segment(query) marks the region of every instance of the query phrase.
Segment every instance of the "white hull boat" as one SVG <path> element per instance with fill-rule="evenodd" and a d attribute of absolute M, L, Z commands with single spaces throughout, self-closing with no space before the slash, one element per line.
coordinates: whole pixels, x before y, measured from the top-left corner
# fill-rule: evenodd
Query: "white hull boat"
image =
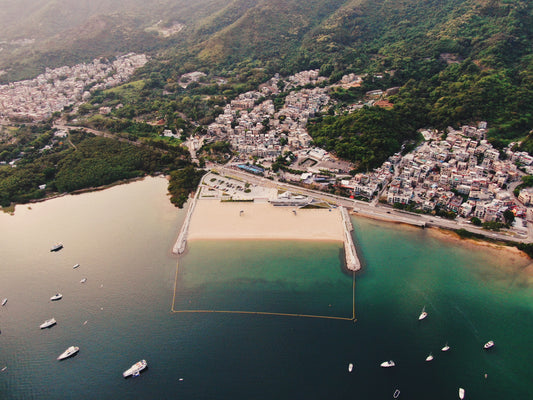
<path fill-rule="evenodd" d="M 85 283 L 87 280 L 87 278 L 82 278 L 80 281 L 80 283 Z"/>
<path fill-rule="evenodd" d="M 447 342 L 445 345 L 441 350 L 442 352 L 446 352 L 450 350 L 450 347 Z"/>
<path fill-rule="evenodd" d="M 40 329 L 44 329 L 52 326 L 56 324 L 56 322 L 55 318 L 52 318 L 45 321 L 40 325 Z"/>
<path fill-rule="evenodd" d="M 63 244 L 60 243 L 55 245 L 49 250 L 52 252 L 56 252 L 62 249 L 63 248 Z"/>
<path fill-rule="evenodd" d="M 495 345 L 494 340 L 493 342 L 492 340 L 484 344 L 484 349 L 488 349 L 492 348 Z"/>
<path fill-rule="evenodd" d="M 398 389 L 397 388 L 393 394 L 393 398 L 396 399 L 400 396 L 400 390 Z"/>
<path fill-rule="evenodd" d="M 75 346 L 70 346 L 70 347 L 66 349 L 63 353 L 58 356 L 57 360 L 62 360 L 70 357 L 74 355 L 79 351 L 79 347 Z"/>
<path fill-rule="evenodd" d="M 425 319 L 428 315 L 429 314 L 425 311 L 425 307 L 424 307 L 421 312 L 418 319 L 421 320 Z"/>
<path fill-rule="evenodd" d="M 350 372 L 354 371 L 353 370 L 353 363 L 349 363 L 348 370 Z"/>
<path fill-rule="evenodd" d="M 433 360 L 434 358 L 431 352 L 426 358 L 425 361 L 428 362 Z"/>
<path fill-rule="evenodd" d="M 2 306 L 5 306 L 6 302 L 7 304 L 8 299 L 6 298 L 5 297 L 2 301 Z"/>
<path fill-rule="evenodd" d="M 459 388 L 459 399 L 464 399 L 465 397 L 465 390 L 463 388 Z"/>
<path fill-rule="evenodd" d="M 140 372 L 146 368 L 147 364 L 146 360 L 141 360 L 130 367 L 130 368 L 123 372 L 123 377 L 126 378 L 130 376 L 139 376 Z"/>
<path fill-rule="evenodd" d="M 52 301 L 56 301 L 61 299 L 62 298 L 62 294 L 58 293 L 57 294 L 51 297 L 50 300 Z"/>
<path fill-rule="evenodd" d="M 73 267 L 73 269 L 75 269 L 79 267 L 81 265 L 79 264 L 75 264 Z"/>
<path fill-rule="evenodd" d="M 394 367 L 395 365 L 394 361 L 392 360 L 388 360 L 390 361 L 385 361 L 380 364 L 381 367 L 386 368 Z"/>

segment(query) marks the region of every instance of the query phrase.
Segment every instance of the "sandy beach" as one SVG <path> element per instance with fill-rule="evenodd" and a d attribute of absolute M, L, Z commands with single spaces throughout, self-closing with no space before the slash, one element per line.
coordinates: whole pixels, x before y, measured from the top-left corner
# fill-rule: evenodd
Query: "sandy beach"
<path fill-rule="evenodd" d="M 236 202 L 221 202 L 217 200 L 199 200 L 190 221 L 188 240 L 203 239 L 267 239 L 320 240 L 343 241 L 343 228 L 342 219 L 339 209 L 296 209 L 292 207 L 275 207 L 268 203 Z"/>

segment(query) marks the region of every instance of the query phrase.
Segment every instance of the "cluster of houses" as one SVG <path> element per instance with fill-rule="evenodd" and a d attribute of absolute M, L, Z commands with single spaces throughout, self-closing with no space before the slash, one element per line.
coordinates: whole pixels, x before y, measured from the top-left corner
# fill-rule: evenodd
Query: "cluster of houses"
<path fill-rule="evenodd" d="M 132 53 L 117 57 L 113 62 L 101 59 L 97 59 L 90 63 L 78 64 L 71 67 L 65 66 L 53 69 L 47 68 L 44 73 L 31 80 L 15 82 L 0 86 L 0 118 L 40 120 L 47 119 L 56 111 L 61 111 L 66 107 L 89 99 L 92 92 L 116 86 L 127 81 L 136 69 L 143 66 L 148 61 L 146 55 Z"/>
<path fill-rule="evenodd" d="M 306 129 L 308 119 L 314 117 L 329 101 L 327 89 L 318 87 L 290 91 L 282 108 L 276 112 L 274 102 L 266 97 L 281 93 L 278 84 L 281 78 L 277 75 L 256 91 L 247 92 L 240 95 L 224 108 L 223 114 L 219 115 L 214 123 L 208 126 L 208 135 L 219 140 L 227 140 L 237 152 L 245 156 L 254 156 L 273 159 L 282 154 L 285 144 L 292 149 L 308 148 L 312 140 Z M 288 78 L 283 90 L 309 85 L 316 85 L 322 78 L 318 76 L 318 70 L 301 72 Z"/>
<path fill-rule="evenodd" d="M 466 218 L 476 217 L 483 221 L 501 221 L 505 211 L 509 209 L 518 217 L 525 216 L 527 209 L 523 206 L 531 203 L 532 198 L 526 195 L 532 191 L 526 190 L 517 203 L 511 188 L 521 182 L 521 178 L 524 174 L 517 166 L 517 161 L 528 166 L 533 165 L 533 159 L 526 154 L 513 152 L 509 146 L 502 154 L 485 140 L 486 123 L 481 122 L 478 127 L 464 126 L 460 131 L 449 128 L 445 139 L 441 140 L 441 133 L 436 131 L 422 131 L 425 141 L 414 151 L 404 156 L 397 154 L 393 156 L 379 168 L 368 174 L 360 174 L 341 184 L 346 188 L 352 190 L 354 195 L 371 198 L 382 193 L 384 201 L 392 205 L 400 203 L 429 213 L 437 208 L 454 213 Z"/>

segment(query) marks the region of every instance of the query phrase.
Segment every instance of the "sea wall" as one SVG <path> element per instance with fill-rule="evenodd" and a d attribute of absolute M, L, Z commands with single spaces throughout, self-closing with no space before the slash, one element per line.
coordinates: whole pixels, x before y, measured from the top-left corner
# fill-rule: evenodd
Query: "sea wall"
<path fill-rule="evenodd" d="M 342 216 L 344 235 L 344 240 L 345 258 L 346 266 L 349 270 L 353 271 L 357 271 L 361 269 L 361 264 L 357 254 L 355 246 L 351 233 L 353 230 L 353 226 L 348 212 L 345 207 L 340 207 L 341 216 Z"/>
<path fill-rule="evenodd" d="M 192 201 L 188 209 L 186 217 L 181 228 L 176 242 L 173 248 L 173 254 L 181 254 L 185 251 L 186 247 L 188 233 L 190 221 L 192 215 L 202 187 L 203 186 L 199 185 L 196 192 L 195 196 Z"/>

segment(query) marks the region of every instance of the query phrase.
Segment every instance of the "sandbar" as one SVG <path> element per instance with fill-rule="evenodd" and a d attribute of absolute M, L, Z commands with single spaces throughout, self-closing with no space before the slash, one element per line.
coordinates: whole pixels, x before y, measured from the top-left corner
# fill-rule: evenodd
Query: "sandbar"
<path fill-rule="evenodd" d="M 265 202 L 222 202 L 218 200 L 202 200 L 197 201 L 190 223 L 188 234 L 188 240 L 203 239 L 239 239 L 304 240 L 337 241 L 343 241 L 343 228 L 342 217 L 338 208 L 330 209 L 299 209 L 292 207 L 277 207 Z"/>

